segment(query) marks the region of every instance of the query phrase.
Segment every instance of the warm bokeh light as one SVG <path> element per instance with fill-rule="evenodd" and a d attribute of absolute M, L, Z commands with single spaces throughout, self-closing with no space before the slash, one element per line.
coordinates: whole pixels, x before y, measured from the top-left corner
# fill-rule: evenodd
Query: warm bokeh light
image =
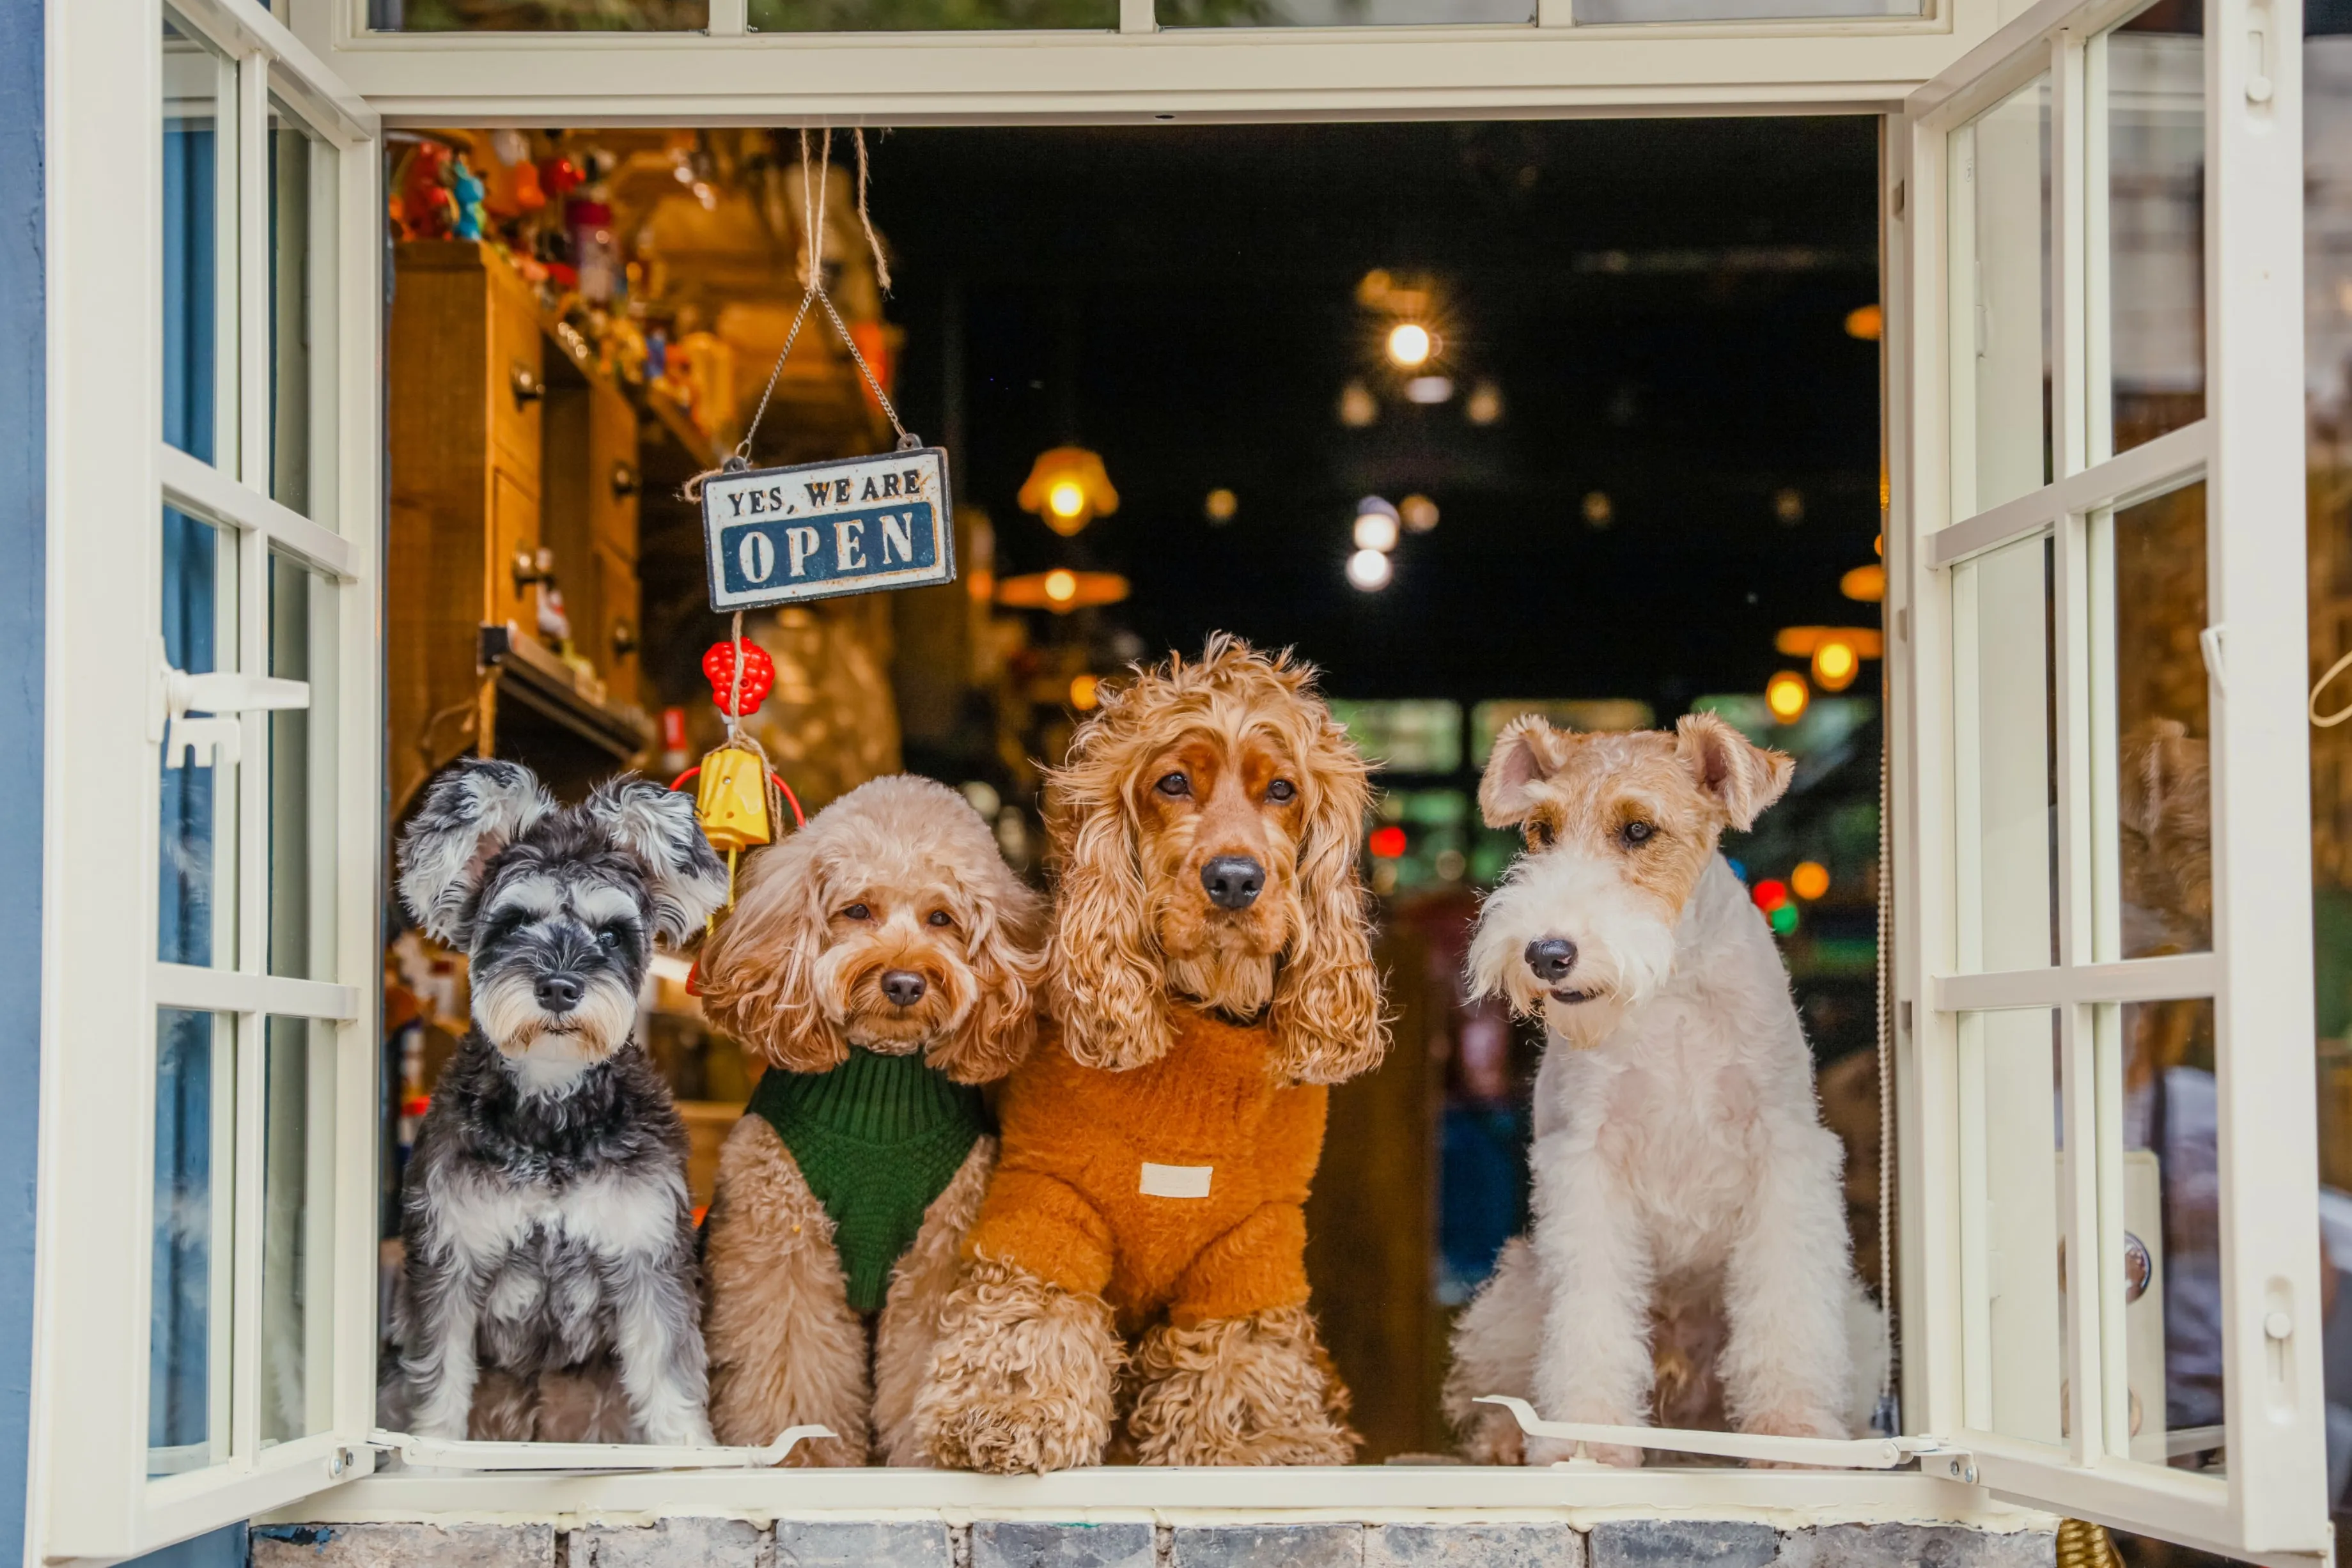
<path fill-rule="evenodd" d="M 1811 702 L 1811 691 L 1804 676 L 1791 671 L 1780 671 L 1769 678 L 1765 692 L 1767 706 L 1776 719 L 1782 725 L 1793 724 L 1803 716 Z"/>
<path fill-rule="evenodd" d="M 1391 579 L 1392 571 L 1390 556 L 1381 551 L 1362 548 L 1349 557 L 1346 569 L 1346 575 L 1352 585 L 1362 591 L 1375 591 L 1386 587 Z"/>
<path fill-rule="evenodd" d="M 1820 862 L 1809 860 L 1801 862 L 1791 869 L 1789 879 L 1790 885 L 1797 896 L 1809 902 L 1820 899 L 1829 891 L 1832 877 L 1826 867 Z"/>
<path fill-rule="evenodd" d="M 1885 598 L 1885 574 L 1883 565 L 1874 562 L 1852 569 L 1843 574 L 1840 580 L 1841 592 L 1846 597 L 1863 602 L 1881 602 Z"/>
<path fill-rule="evenodd" d="M 1041 453 L 1018 494 L 1017 502 L 1024 509 L 1040 516 L 1055 532 L 1065 537 L 1076 536 L 1093 517 L 1116 513 L 1120 500 L 1097 454 L 1078 446 L 1061 446 Z"/>
<path fill-rule="evenodd" d="M 1024 574 L 1002 580 L 997 589 L 996 602 L 1005 608 L 1048 611 L 1057 614 L 1120 602 L 1129 597 L 1131 585 L 1119 574 L 1055 569 L 1048 572 Z"/>
<path fill-rule="evenodd" d="M 1231 520 L 1237 514 L 1238 501 L 1235 493 L 1229 488 L 1218 487 L 1209 492 L 1204 502 L 1204 515 L 1212 524 L 1221 525 Z"/>
<path fill-rule="evenodd" d="M 1404 391 L 1408 401 L 1420 405 L 1436 405 L 1449 401 L 1454 393 L 1454 384 L 1451 378 L 1438 373 L 1413 377 L 1405 383 Z"/>
<path fill-rule="evenodd" d="M 1823 642 L 1834 640 L 1845 643 L 1861 660 L 1877 659 L 1883 655 L 1883 632 L 1876 627 L 1801 625 L 1782 628 L 1774 637 L 1775 651 L 1787 657 L 1810 659 Z"/>
<path fill-rule="evenodd" d="M 1751 891 L 1752 899 L 1759 908 L 1768 913 L 1788 904 L 1789 891 L 1787 884 L 1779 879 L 1768 879 L 1758 882 Z"/>
<path fill-rule="evenodd" d="M 1067 604 L 1076 596 L 1076 580 L 1075 572 L 1063 569 L 1057 569 L 1046 574 L 1044 587 L 1045 596 L 1055 603 Z"/>
<path fill-rule="evenodd" d="M 1865 341 L 1877 341 L 1882 338 L 1884 328 L 1884 311 L 1878 304 L 1871 303 L 1855 308 L 1848 313 L 1844 319 L 1844 329 L 1850 337 Z"/>
<path fill-rule="evenodd" d="M 1082 674 L 1073 678 L 1069 690 L 1069 703 L 1074 709 L 1083 712 L 1094 709 L 1099 702 L 1099 678 L 1092 674 Z"/>
<path fill-rule="evenodd" d="M 1399 505 L 1400 517 L 1406 530 L 1415 533 L 1426 533 L 1436 527 L 1440 518 L 1439 507 L 1431 498 L 1423 495 L 1412 494 L 1405 497 Z"/>
<path fill-rule="evenodd" d="M 1342 423 L 1352 428 L 1363 428 L 1375 423 L 1379 414 L 1379 405 L 1370 392 L 1360 382 L 1351 381 L 1343 388 L 1339 407 L 1339 416 Z"/>
<path fill-rule="evenodd" d="M 1811 658 L 1812 679 L 1823 689 L 1832 692 L 1842 691 L 1853 683 L 1859 670 L 1860 659 L 1853 644 L 1843 638 L 1828 637 L 1816 643 Z"/>
<path fill-rule="evenodd" d="M 1433 350 L 1433 340 L 1426 328 L 1413 322 L 1401 322 L 1391 329 L 1386 341 L 1386 351 L 1392 363 L 1404 368 L 1415 368 L 1427 362 Z"/>
<path fill-rule="evenodd" d="M 1493 382 L 1481 382 L 1473 390 L 1465 406 L 1465 415 L 1473 424 L 1482 426 L 1490 425 L 1499 421 L 1503 413 L 1503 400 L 1499 388 Z"/>
<path fill-rule="evenodd" d="M 1383 552 L 1391 551 L 1398 540 L 1398 518 L 1387 511 L 1368 510 L 1360 513 L 1353 523 L 1353 540 L 1359 549 Z"/>
<path fill-rule="evenodd" d="M 1388 824 L 1374 830 L 1369 836 L 1368 846 L 1374 858 L 1393 860 L 1403 856 L 1408 846 L 1407 832 L 1402 826 Z"/>
<path fill-rule="evenodd" d="M 1613 519 L 1613 502 L 1605 492 L 1596 490 L 1587 493 L 1581 503 L 1581 514 L 1587 525 L 1596 529 L 1606 528 Z"/>

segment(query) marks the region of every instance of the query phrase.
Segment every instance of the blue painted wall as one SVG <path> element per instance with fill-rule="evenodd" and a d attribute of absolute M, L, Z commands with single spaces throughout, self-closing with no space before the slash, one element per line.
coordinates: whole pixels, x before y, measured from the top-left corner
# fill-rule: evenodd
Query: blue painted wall
<path fill-rule="evenodd" d="M 44 0 L 0 0 L 0 798 L 8 807 L 0 812 L 0 1563 L 22 1552 L 28 1465 L 39 1049 L 44 671 L 46 343 L 44 256 Z"/>

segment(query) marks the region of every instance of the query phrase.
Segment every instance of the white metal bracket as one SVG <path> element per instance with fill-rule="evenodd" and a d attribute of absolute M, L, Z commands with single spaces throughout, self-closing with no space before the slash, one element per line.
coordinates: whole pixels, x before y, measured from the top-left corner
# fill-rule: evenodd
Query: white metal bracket
<path fill-rule="evenodd" d="M 247 711 L 308 709 L 310 689 L 306 682 L 231 673 L 194 674 L 175 668 L 161 653 L 161 639 L 150 708 L 149 738 L 162 743 L 166 768 L 183 768 L 191 754 L 208 753 L 213 766 L 235 763 L 239 758 L 241 727 L 234 716 Z"/>
<path fill-rule="evenodd" d="M 1513 1415 L 1524 1434 L 1576 1445 L 1575 1457 L 1560 1463 L 1571 1467 L 1593 1462 L 1584 1454 L 1587 1446 L 1628 1447 L 1775 1463 L 1848 1469 L 1893 1469 L 1916 1459 L 1922 1472 L 1972 1482 L 1977 1473 L 1972 1456 L 1928 1436 L 1876 1437 L 1854 1439 L 1815 1438 L 1758 1434 L 1548 1421 L 1538 1417 L 1528 1401 L 1513 1396 L 1486 1396 L 1475 1401 L 1502 1406 Z"/>
<path fill-rule="evenodd" d="M 760 1447 L 677 1446 L 625 1444 L 510 1442 L 432 1439 L 379 1428 L 370 1434 L 373 1447 L 398 1454 L 410 1467 L 477 1471 L 642 1471 L 767 1468 L 780 1463 L 801 1440 L 836 1437 L 828 1427 L 803 1424 L 786 1428 L 772 1443 Z"/>
<path fill-rule="evenodd" d="M 2216 686 L 2226 695 L 2228 691 L 2225 658 L 2227 625 L 2216 624 L 2200 629 L 2199 642 L 2204 663 Z"/>

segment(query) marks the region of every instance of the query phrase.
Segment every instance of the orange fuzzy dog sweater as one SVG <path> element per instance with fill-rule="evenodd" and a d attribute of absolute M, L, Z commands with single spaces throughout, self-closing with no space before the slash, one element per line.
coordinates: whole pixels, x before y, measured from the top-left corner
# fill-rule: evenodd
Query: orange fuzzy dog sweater
<path fill-rule="evenodd" d="M 1164 1310 L 1179 1328 L 1306 1304 L 1304 1207 L 1324 1136 L 1328 1091 L 1322 1085 L 1280 1083 L 1275 1075 L 1276 1040 L 1265 1025 L 1244 1027 L 1178 1005 L 1174 1046 L 1158 1061 L 1121 1072 L 1081 1066 L 1046 1040 L 1009 1078 L 1000 1103 L 1001 1157 L 964 1254 L 1011 1264 L 1072 1292 L 1104 1297 L 1126 1334 L 1139 1332 Z"/>

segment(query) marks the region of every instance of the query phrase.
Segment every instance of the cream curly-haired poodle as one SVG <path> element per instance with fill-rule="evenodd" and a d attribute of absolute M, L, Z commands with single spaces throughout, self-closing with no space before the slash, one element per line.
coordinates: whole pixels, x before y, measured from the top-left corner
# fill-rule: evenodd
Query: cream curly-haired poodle
<path fill-rule="evenodd" d="M 1122 1406 L 1127 1450 L 1144 1464 L 1345 1464 L 1357 1440 L 1345 1423 L 1346 1398 L 1308 1315 L 1304 1204 L 1321 1148 L 1329 1084 L 1376 1066 L 1388 1042 L 1356 854 L 1369 797 L 1366 765 L 1311 688 L 1312 668 L 1219 636 L 1197 664 L 1174 659 L 1106 698 L 1049 782 L 1046 809 L 1059 877 L 1049 956 L 1049 1010 L 1061 1033 L 1009 1078 L 1002 1101 L 1003 1155 L 965 1248 L 971 1271 L 943 1309 L 935 1360 L 915 1406 L 919 1438 L 938 1463 L 994 1471 L 1043 1470 L 1100 1462 Z"/>
<path fill-rule="evenodd" d="M 711 1424 L 720 1443 L 765 1444 L 789 1425 L 817 1422 L 839 1436 L 796 1447 L 791 1462 L 814 1465 L 922 1464 L 910 1423 L 913 1396 L 997 1150 L 978 1086 L 1002 1077 L 1026 1055 L 1034 1040 L 1042 902 L 1001 860 L 989 828 L 961 795 L 939 783 L 903 775 L 869 781 L 828 806 L 797 833 L 752 858 L 738 904 L 706 947 L 699 965 L 703 1006 L 714 1023 L 772 1062 L 724 1148 L 705 1233 Z"/>

